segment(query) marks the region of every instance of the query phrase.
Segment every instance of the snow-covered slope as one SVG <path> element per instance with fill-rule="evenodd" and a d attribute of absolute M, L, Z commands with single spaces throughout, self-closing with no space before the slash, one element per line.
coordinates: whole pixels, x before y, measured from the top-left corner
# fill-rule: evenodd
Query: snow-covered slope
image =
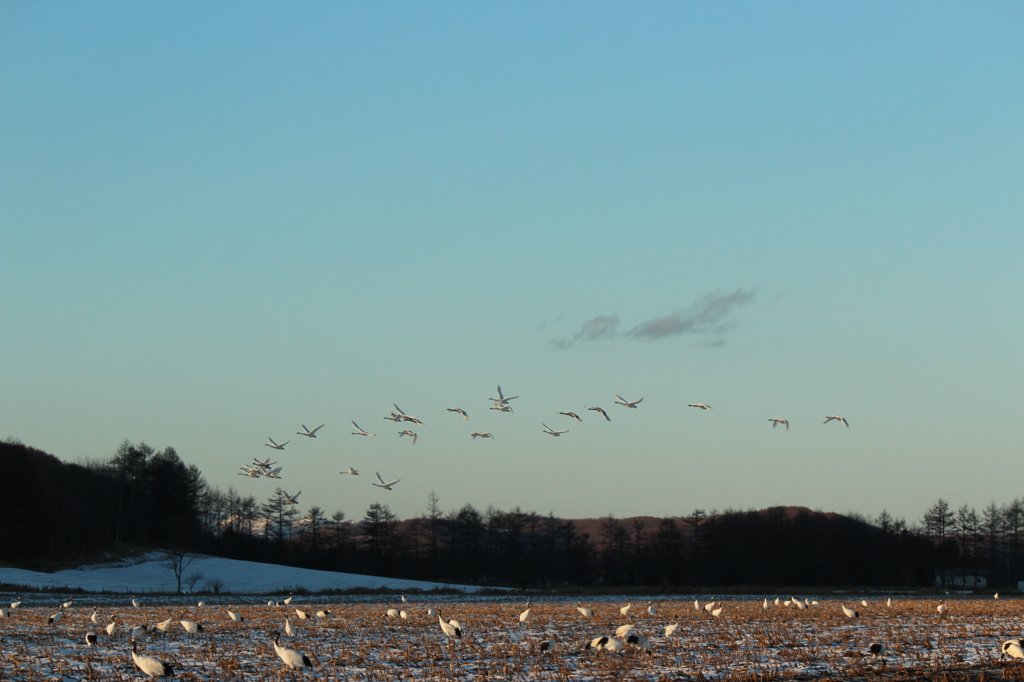
<path fill-rule="evenodd" d="M 216 584 L 220 592 L 260 594 L 305 590 L 311 591 L 351 589 L 355 588 L 408 590 L 453 587 L 470 593 L 478 588 L 307 569 L 211 557 L 200 557 L 190 564 L 183 574 L 182 588 L 185 592 L 192 576 L 200 576 L 193 586 L 194 591 L 210 590 Z M 76 569 L 47 573 L 0 567 L 0 582 L 32 588 L 56 588 L 81 589 L 92 592 L 118 592 L 139 594 L 149 592 L 175 592 L 177 585 L 173 571 L 162 562 L 160 554 L 151 554 L 137 561 L 92 565 Z"/>

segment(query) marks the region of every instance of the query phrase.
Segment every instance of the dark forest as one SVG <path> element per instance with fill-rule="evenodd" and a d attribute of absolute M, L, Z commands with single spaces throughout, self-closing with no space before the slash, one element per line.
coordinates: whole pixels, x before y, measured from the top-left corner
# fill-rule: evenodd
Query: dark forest
<path fill-rule="evenodd" d="M 313 506 L 303 511 L 287 503 L 279 487 L 266 501 L 208 485 L 198 467 L 184 463 L 172 447 L 158 451 L 145 444 L 122 443 L 107 462 L 69 463 L 19 442 L 0 442 L 0 465 L 11 484 L 0 498 L 0 542 L 6 564 L 30 567 L 117 550 L 121 546 L 187 551 L 248 560 L 427 581 L 532 588 L 634 588 L 668 590 L 681 587 L 840 586 L 925 588 L 942 583 L 973 585 L 980 575 L 989 587 L 1015 586 L 1021 577 L 1021 532 L 1024 525 L 1024 504 L 1017 500 L 978 511 L 965 505 L 955 510 L 941 498 L 917 522 L 909 524 L 884 512 L 876 519 L 790 507 L 742 511 L 693 510 L 679 517 L 657 518 L 568 520 L 524 510 L 475 509 L 471 504 L 446 510 L 432 492 L 418 517 L 401 520 L 385 504 L 373 503 L 359 520 Z"/>

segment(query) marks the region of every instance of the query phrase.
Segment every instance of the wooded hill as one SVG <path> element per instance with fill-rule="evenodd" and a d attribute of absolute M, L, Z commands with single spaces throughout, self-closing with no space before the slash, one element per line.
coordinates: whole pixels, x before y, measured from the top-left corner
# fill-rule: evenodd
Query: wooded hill
<path fill-rule="evenodd" d="M 266 501 L 209 485 L 196 465 L 186 465 L 171 447 L 158 452 L 145 444 L 122 443 L 107 462 L 69 463 L 30 447 L 11 441 L 0 443 L 0 466 L 10 482 L 0 500 L 0 539 L 5 563 L 27 567 L 92 554 L 128 543 L 145 548 L 179 548 L 233 558 L 429 581 L 523 587 L 641 587 L 665 589 L 707 586 L 846 586 L 925 587 L 934 585 L 937 575 L 986 575 L 989 585 L 1015 585 L 1021 574 L 1021 535 L 1024 506 L 1018 501 L 977 512 L 966 505 L 955 511 L 941 499 L 914 526 L 884 513 L 876 520 L 797 507 L 778 507 L 755 511 L 694 511 L 680 517 L 569 520 L 522 510 L 476 509 L 471 504 L 446 511 L 432 492 L 421 515 L 402 521 L 384 504 L 372 504 L 361 519 L 347 519 L 342 511 L 329 515 L 316 505 L 303 512 L 285 502 L 280 488 Z"/>

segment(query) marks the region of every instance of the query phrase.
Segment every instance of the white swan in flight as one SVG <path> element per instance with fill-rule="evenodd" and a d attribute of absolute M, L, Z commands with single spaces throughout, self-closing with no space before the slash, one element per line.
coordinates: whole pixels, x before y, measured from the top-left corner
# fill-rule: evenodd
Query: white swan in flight
<path fill-rule="evenodd" d="M 280 444 L 276 443 L 273 439 L 268 437 L 269 443 L 265 443 L 266 446 L 278 450 L 284 450 L 285 446 L 291 441 L 286 441 Z"/>
<path fill-rule="evenodd" d="M 789 431 L 789 423 L 787 419 L 781 418 L 770 418 L 769 421 L 772 422 L 772 427 L 773 429 L 780 424 L 784 424 Z"/>
<path fill-rule="evenodd" d="M 351 435 L 371 436 L 375 436 L 375 434 L 369 433 L 362 429 L 353 421 L 351 421 L 353 427 L 357 429 L 357 431 L 352 433 Z"/>
<path fill-rule="evenodd" d="M 257 467 L 252 467 L 244 466 L 239 468 L 243 471 L 236 475 L 241 475 L 246 476 L 252 478 L 258 478 L 262 476 L 263 470 Z"/>
<path fill-rule="evenodd" d="M 607 421 L 611 421 L 607 413 L 603 408 L 596 406 L 586 406 L 586 409 L 596 411 L 604 417 Z"/>
<path fill-rule="evenodd" d="M 355 469 L 350 466 L 347 471 L 343 471 L 338 473 L 349 475 L 359 475 L 359 471 Z"/>
<path fill-rule="evenodd" d="M 705 410 L 710 410 L 714 409 L 712 408 L 708 405 L 701 403 L 697 403 L 693 404 L 688 404 L 689 407 L 693 407 Z"/>
<path fill-rule="evenodd" d="M 381 476 L 380 476 L 379 472 L 374 472 L 376 473 L 376 477 L 379 482 L 371 485 L 390 491 L 394 485 L 398 483 L 402 479 L 397 479 L 389 483 L 385 483 Z"/>
<path fill-rule="evenodd" d="M 280 473 L 283 467 L 277 467 L 271 470 L 265 471 L 263 475 L 268 478 L 275 479 L 280 479 Z"/>
<path fill-rule="evenodd" d="M 489 432 L 481 432 L 477 431 L 472 433 L 471 436 L 474 440 L 477 438 L 489 438 L 494 439 L 494 436 Z"/>
<path fill-rule="evenodd" d="M 579 415 L 573 412 L 558 412 L 558 414 L 568 416 L 579 422 L 582 422 L 582 420 L 579 416 Z"/>
<path fill-rule="evenodd" d="M 514 414 L 514 410 L 509 405 L 499 402 L 495 402 L 490 409 L 495 410 L 512 413 Z"/>
<path fill-rule="evenodd" d="M 413 444 L 415 445 L 418 439 L 418 434 L 408 429 L 404 429 L 398 433 L 399 437 L 406 436 L 410 436 L 413 440 Z"/>
<path fill-rule="evenodd" d="M 322 428 L 323 428 L 324 424 L 322 424 L 314 429 L 310 430 L 303 424 L 302 427 L 303 431 L 296 432 L 297 435 L 303 435 L 312 438 L 316 438 L 316 432 Z"/>
<path fill-rule="evenodd" d="M 623 405 L 627 407 L 636 409 L 638 404 L 643 401 L 643 397 L 637 400 L 633 401 L 628 401 L 620 396 L 621 395 L 616 394 L 617 401 L 614 401 L 618 404 Z"/>
<path fill-rule="evenodd" d="M 842 423 L 847 427 L 849 427 L 848 421 L 844 417 L 837 415 L 828 416 L 823 423 L 824 425 L 830 421 L 835 420 Z"/>
<path fill-rule="evenodd" d="M 407 414 L 400 408 L 395 404 L 393 404 L 393 408 L 397 411 L 397 415 L 401 421 L 406 421 L 414 423 L 419 425 L 423 425 L 422 421 L 415 417 Z M 391 414 L 394 416 L 394 413 Z"/>
<path fill-rule="evenodd" d="M 546 424 L 542 423 L 542 425 L 544 428 L 544 432 L 550 435 L 557 437 L 569 431 L 567 430 L 569 429 L 557 431 L 550 428 Z"/>
<path fill-rule="evenodd" d="M 254 463 L 259 467 L 264 470 L 268 470 L 272 467 L 278 463 L 274 462 L 271 462 L 269 457 L 264 461 L 259 460 L 254 457 Z"/>
<path fill-rule="evenodd" d="M 518 398 L 518 396 L 505 397 L 500 386 L 501 385 L 497 386 L 498 398 L 492 398 L 491 400 L 495 402 L 495 404 L 500 404 L 505 405 L 510 400 Z"/>
<path fill-rule="evenodd" d="M 464 419 L 469 419 L 468 415 L 464 409 L 458 408 L 447 408 L 446 411 L 448 412 L 452 412 L 460 414 Z"/>
<path fill-rule="evenodd" d="M 286 504 L 298 504 L 297 500 L 302 491 L 301 490 L 294 495 L 290 495 L 285 491 L 281 491 L 284 498 L 283 503 Z"/>

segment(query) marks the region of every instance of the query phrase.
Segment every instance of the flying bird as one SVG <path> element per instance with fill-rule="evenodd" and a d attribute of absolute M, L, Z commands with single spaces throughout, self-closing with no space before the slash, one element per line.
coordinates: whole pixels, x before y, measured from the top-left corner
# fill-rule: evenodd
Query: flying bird
<path fill-rule="evenodd" d="M 413 440 L 413 444 L 415 445 L 418 439 L 418 434 L 408 429 L 404 429 L 398 433 L 399 437 L 406 436 L 410 436 Z"/>
<path fill-rule="evenodd" d="M 471 436 L 474 440 L 477 438 L 489 438 L 494 439 L 494 436 L 489 432 L 481 432 L 477 431 L 472 433 Z"/>
<path fill-rule="evenodd" d="M 289 495 L 286 491 L 282 491 L 283 497 L 284 497 L 283 504 L 298 504 L 297 499 L 302 492 L 301 490 L 294 495 Z"/>
<path fill-rule="evenodd" d="M 494 398 L 490 399 L 497 405 L 498 404 L 504 405 L 510 400 L 518 398 L 518 396 L 505 397 L 499 384 L 497 387 L 498 398 Z"/>
<path fill-rule="evenodd" d="M 312 438 L 316 438 L 316 432 L 322 428 L 323 428 L 324 424 L 322 424 L 314 429 L 310 430 L 303 424 L 302 427 L 303 431 L 296 432 L 297 435 L 303 435 Z"/>
<path fill-rule="evenodd" d="M 579 415 L 573 412 L 558 412 L 558 414 L 568 416 L 574 419 L 579 422 L 582 422 L 582 420 L 579 416 Z"/>
<path fill-rule="evenodd" d="M 458 408 L 447 408 L 446 411 L 448 412 L 452 412 L 460 414 L 464 419 L 469 419 L 468 415 L 464 409 Z"/>
<path fill-rule="evenodd" d="M 844 417 L 836 415 L 828 416 L 822 424 L 826 424 L 830 421 L 835 420 L 842 423 L 847 427 L 849 427 L 848 421 Z"/>
<path fill-rule="evenodd" d="M 620 396 L 621 395 L 616 394 L 617 401 L 614 401 L 618 404 L 624 405 L 628 408 L 636 409 L 638 404 L 643 401 L 643 397 L 637 400 L 633 401 L 628 401 Z"/>
<path fill-rule="evenodd" d="M 291 441 L 286 441 L 280 444 L 276 443 L 273 439 L 268 437 L 269 443 L 264 444 L 268 447 L 270 447 L 273 449 L 280 450 L 284 450 L 285 445 L 286 445 Z"/>
<path fill-rule="evenodd" d="M 500 402 L 495 402 L 490 409 L 499 411 L 504 412 L 513 413 L 514 415 L 514 410 L 508 405 Z"/>
<path fill-rule="evenodd" d="M 411 422 L 419 425 L 423 425 L 422 421 L 415 417 L 407 414 L 400 408 L 395 404 L 393 404 L 393 408 L 397 411 L 399 420 Z"/>
<path fill-rule="evenodd" d="M 375 436 L 375 434 L 369 433 L 362 429 L 353 421 L 351 421 L 353 427 L 357 429 L 357 431 L 352 433 L 351 435 L 371 436 Z"/>
<path fill-rule="evenodd" d="M 785 425 L 787 430 L 789 430 L 789 423 L 787 419 L 781 418 L 770 418 L 769 421 L 772 422 L 772 427 L 773 429 L 780 424 Z"/>
<path fill-rule="evenodd" d="M 544 428 L 544 432 L 550 435 L 557 437 L 569 431 L 567 430 L 569 429 L 557 431 L 550 428 L 546 424 L 542 423 L 542 425 Z"/>
<path fill-rule="evenodd" d="M 604 417 L 607 421 L 611 421 L 607 413 L 603 408 L 596 406 L 587 406 L 586 409 L 596 411 Z"/>
<path fill-rule="evenodd" d="M 693 407 L 705 410 L 712 410 L 713 408 L 708 405 L 701 403 L 697 403 L 695 404 L 688 404 L 689 407 Z"/>
<path fill-rule="evenodd" d="M 359 475 L 359 471 L 354 469 L 350 466 L 347 471 L 343 471 L 338 473 L 349 475 Z"/>
<path fill-rule="evenodd" d="M 386 490 L 390 491 L 393 485 L 397 484 L 401 479 L 397 479 L 389 483 L 385 483 L 381 476 L 380 476 L 379 472 L 375 472 L 379 483 L 372 484 L 373 486 L 380 487 Z"/>

